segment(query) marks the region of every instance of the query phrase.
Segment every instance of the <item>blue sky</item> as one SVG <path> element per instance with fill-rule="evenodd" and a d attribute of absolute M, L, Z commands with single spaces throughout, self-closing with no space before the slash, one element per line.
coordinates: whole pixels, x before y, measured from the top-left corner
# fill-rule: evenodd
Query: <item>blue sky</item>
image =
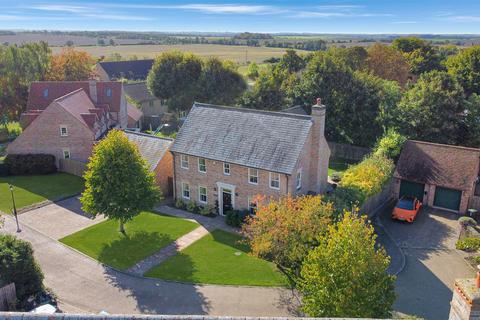
<path fill-rule="evenodd" d="M 157 1 L 149 0 L 104 0 L 100 2 L 84 0 L 63 1 L 55 0 L 38 1 L 34 0 L 0 0 L 0 29 L 94 30 L 160 31 L 249 32 L 297 32 L 320 33 L 480 33 L 480 0 L 377 0 L 295 1 L 275 0 L 265 1 L 225 0 Z"/>

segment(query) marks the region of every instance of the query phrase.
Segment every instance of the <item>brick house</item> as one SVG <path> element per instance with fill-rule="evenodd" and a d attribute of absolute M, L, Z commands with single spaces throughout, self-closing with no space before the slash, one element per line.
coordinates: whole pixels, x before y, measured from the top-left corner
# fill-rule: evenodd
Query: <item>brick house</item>
<path fill-rule="evenodd" d="M 404 146 L 394 173 L 394 196 L 398 198 L 404 196 L 415 196 L 427 206 L 440 208 L 464 214 L 469 207 L 478 207 L 480 191 L 478 184 L 478 179 L 480 167 L 480 149 L 409 140 Z"/>
<path fill-rule="evenodd" d="M 55 156 L 59 165 L 58 159 L 67 158 L 86 162 L 90 156 L 93 146 L 106 132 L 110 127 L 127 128 L 127 104 L 121 83 L 115 82 L 77 81 L 73 82 L 35 82 L 31 84 L 26 111 L 21 116 L 20 121 L 24 132 L 7 147 L 7 154 L 51 154 Z"/>
<path fill-rule="evenodd" d="M 173 192 L 173 156 L 169 151 L 171 146 L 173 143 L 173 139 L 162 138 L 152 135 L 135 132 L 126 130 L 125 133 L 130 141 L 136 145 L 141 155 L 147 162 L 151 171 L 155 172 L 155 179 L 157 184 L 160 188 L 164 196 L 172 196 Z"/>
<path fill-rule="evenodd" d="M 153 65 L 154 61 L 153 59 L 144 59 L 140 60 L 112 61 L 106 61 L 97 63 L 95 72 L 99 80 L 104 81 L 114 81 L 124 79 L 131 81 L 139 81 L 146 80 L 147 76 Z"/>
<path fill-rule="evenodd" d="M 216 206 L 220 215 L 231 209 L 252 209 L 256 206 L 252 200 L 257 194 L 277 198 L 286 194 L 298 195 L 310 193 L 324 193 L 327 188 L 328 163 L 330 152 L 328 145 L 324 137 L 325 115 L 326 108 L 320 102 L 313 107 L 311 116 L 212 105 L 198 103 L 194 104 L 171 149 L 174 163 L 174 198 L 186 201 L 194 201 L 200 205 Z"/>

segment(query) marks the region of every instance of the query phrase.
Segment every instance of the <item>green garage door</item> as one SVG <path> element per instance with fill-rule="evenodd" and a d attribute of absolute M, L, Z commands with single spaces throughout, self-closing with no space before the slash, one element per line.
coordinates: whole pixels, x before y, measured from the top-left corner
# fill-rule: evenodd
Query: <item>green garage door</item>
<path fill-rule="evenodd" d="M 461 201 L 462 191 L 451 189 L 440 187 L 436 187 L 435 195 L 434 200 L 434 206 L 448 209 L 453 210 L 458 212 L 460 204 Z"/>
<path fill-rule="evenodd" d="M 423 201 L 424 189 L 424 184 L 404 180 L 401 181 L 400 189 L 400 193 L 399 195 L 400 197 L 405 196 L 413 196 L 417 198 L 418 200 Z"/>

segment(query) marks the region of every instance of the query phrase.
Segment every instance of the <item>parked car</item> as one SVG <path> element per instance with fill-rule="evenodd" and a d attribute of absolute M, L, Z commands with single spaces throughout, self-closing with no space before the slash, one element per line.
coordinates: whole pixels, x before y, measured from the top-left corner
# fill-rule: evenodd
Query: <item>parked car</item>
<path fill-rule="evenodd" d="M 398 201 L 392 213 L 392 218 L 395 219 L 405 221 L 412 223 L 415 219 L 422 205 L 422 204 L 417 198 L 413 197 L 401 197 Z"/>

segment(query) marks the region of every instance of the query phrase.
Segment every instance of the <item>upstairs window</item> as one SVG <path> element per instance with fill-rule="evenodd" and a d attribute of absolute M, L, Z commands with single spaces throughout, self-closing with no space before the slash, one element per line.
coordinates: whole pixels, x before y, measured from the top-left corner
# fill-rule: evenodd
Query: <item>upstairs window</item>
<path fill-rule="evenodd" d="M 183 182 L 182 185 L 182 197 L 186 199 L 190 199 L 190 187 L 188 183 Z"/>
<path fill-rule="evenodd" d="M 66 126 L 60 126 L 60 134 L 63 138 L 64 137 L 68 136 L 68 130 Z"/>
<path fill-rule="evenodd" d="M 46 98 L 48 97 L 49 93 L 48 87 L 47 89 L 44 89 L 43 92 L 43 97 Z"/>
<path fill-rule="evenodd" d="M 223 170 L 225 175 L 230 175 L 230 164 L 228 163 L 223 163 Z"/>
<path fill-rule="evenodd" d="M 106 96 L 108 97 L 112 97 L 112 89 L 110 88 L 106 88 Z"/>
<path fill-rule="evenodd" d="M 199 195 L 199 199 L 198 199 L 200 203 L 206 204 L 207 202 L 207 188 L 202 186 L 199 186 L 198 188 L 199 192 L 198 190 Z"/>
<path fill-rule="evenodd" d="M 257 169 L 253 169 L 249 168 L 248 171 L 248 175 L 249 183 L 257 185 L 258 183 L 258 171 Z"/>
<path fill-rule="evenodd" d="M 278 173 L 274 173 L 270 172 L 270 188 L 275 189 L 280 189 L 280 175 Z"/>
<path fill-rule="evenodd" d="M 206 167 L 206 160 L 203 158 L 199 158 L 198 161 L 198 171 L 202 173 L 206 173 L 207 168 Z"/>
<path fill-rule="evenodd" d="M 189 159 L 187 155 L 181 155 L 181 168 L 186 169 L 190 168 L 189 167 Z"/>
<path fill-rule="evenodd" d="M 302 171 L 300 168 L 297 172 L 296 179 L 296 189 L 299 190 L 302 188 Z"/>

